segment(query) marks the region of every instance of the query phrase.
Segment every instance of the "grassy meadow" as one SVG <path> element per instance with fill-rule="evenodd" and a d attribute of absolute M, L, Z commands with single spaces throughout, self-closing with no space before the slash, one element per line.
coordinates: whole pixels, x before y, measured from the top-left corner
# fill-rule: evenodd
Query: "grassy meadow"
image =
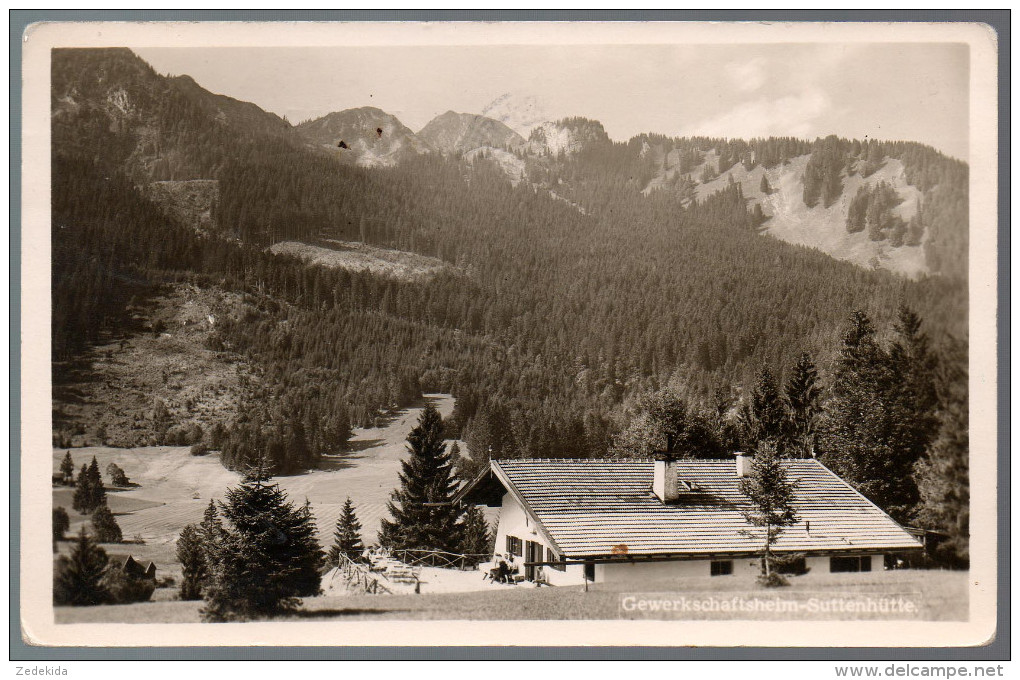
<path fill-rule="evenodd" d="M 587 593 L 582 586 L 555 588 L 514 587 L 463 593 L 326 597 L 305 598 L 302 610 L 290 618 L 297 620 L 578 620 L 637 619 L 704 620 L 842 620 L 868 619 L 930 621 L 963 621 L 968 619 L 967 572 L 906 570 L 861 574 L 809 574 L 792 578 L 790 587 L 768 590 L 741 579 L 703 578 L 649 582 L 638 588 L 614 584 L 590 584 Z M 853 614 L 825 612 L 775 613 L 761 611 L 738 614 L 723 612 L 625 612 L 622 607 L 623 597 L 639 593 L 670 599 L 685 595 L 689 598 L 781 598 L 807 604 L 812 598 L 900 597 L 917 603 L 918 611 L 913 615 Z M 200 621 L 201 602 L 160 601 L 137 604 L 83 608 L 62 607 L 55 610 L 57 623 L 179 623 Z"/>

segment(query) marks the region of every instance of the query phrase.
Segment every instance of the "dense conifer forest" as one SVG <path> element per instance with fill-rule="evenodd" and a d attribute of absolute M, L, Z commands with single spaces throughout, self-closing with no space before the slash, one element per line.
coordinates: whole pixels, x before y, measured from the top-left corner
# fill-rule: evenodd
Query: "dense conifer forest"
<path fill-rule="evenodd" d="M 266 453 L 277 474 L 313 467 L 322 455 L 342 450 L 353 426 L 370 425 L 380 412 L 431 391 L 451 391 L 458 401 L 446 434 L 466 439 L 476 460 L 483 456 L 599 456 L 620 451 L 621 436 L 657 391 L 679 388 L 686 405 L 716 424 L 714 451 L 741 440 L 720 424 L 734 416 L 766 368 L 782 385 L 809 354 L 824 387 L 847 366 L 840 353 L 849 317 L 858 309 L 875 321 L 882 344 L 904 305 L 923 319 L 927 350 L 937 357 L 966 344 L 966 233 L 950 229 L 966 212 L 966 166 L 917 144 L 775 138 L 754 140 L 672 139 L 649 134 L 619 144 L 599 137 L 575 153 L 529 158 L 529 180 L 515 186 L 495 166 L 427 153 L 390 168 L 366 169 L 345 165 L 291 133 L 288 123 L 245 103 L 209 94 L 189 79 L 164 79 L 127 50 L 55 51 L 53 62 L 53 353 L 55 372 L 125 321 L 127 302 L 181 282 L 243 294 L 250 307 L 245 318 L 223 320 L 210 343 L 215 350 L 246 357 L 258 366 L 259 380 L 249 386 L 240 415 L 211 434 L 226 466 L 239 468 Z M 887 156 L 899 158 L 924 198 L 918 225 L 896 225 L 885 217 L 881 186 L 858 198 L 853 227 L 866 226 L 870 209 L 883 236 L 909 238 L 910 228 L 931 230 L 930 254 L 944 275 L 911 280 L 858 267 L 757 234 L 763 216 L 750 210 L 738 184 L 697 202 L 680 192 L 640 193 L 657 168 L 647 145 L 681 153 L 681 162 L 695 168 L 708 148 L 718 153 L 718 174 L 739 163 L 771 166 L 808 153 L 804 201 L 830 203 L 842 190 L 838 174 L 849 169 L 867 175 Z M 414 281 L 316 266 L 266 249 L 283 240 L 327 245 L 332 240 L 364 242 L 439 258 L 451 266 L 435 277 Z M 218 179 L 214 234 L 204 234 L 164 213 L 140 188 L 149 181 Z M 924 453 L 917 444 L 903 473 Z"/>

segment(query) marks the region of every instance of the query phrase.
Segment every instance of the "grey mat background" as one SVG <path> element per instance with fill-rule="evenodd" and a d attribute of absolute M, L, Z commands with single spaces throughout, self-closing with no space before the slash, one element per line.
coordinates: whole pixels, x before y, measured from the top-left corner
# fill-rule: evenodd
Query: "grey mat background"
<path fill-rule="evenodd" d="M 20 376 L 21 131 L 21 37 L 27 25 L 41 21 L 585 21 L 746 21 L 983 22 L 998 33 L 999 104 L 998 295 L 998 490 L 999 602 L 996 640 L 978 648 L 677 648 L 481 647 L 244 647 L 101 648 L 28 646 L 22 641 L 20 630 L 20 426 L 10 427 L 10 578 L 9 659 L 38 661 L 111 660 L 455 660 L 582 660 L 879 660 L 977 661 L 1010 659 L 1010 494 L 1009 421 L 1010 259 L 1009 208 L 1010 164 L 1010 10 L 767 11 L 529 10 L 156 10 L 10 10 L 9 15 L 10 83 L 10 350 L 10 423 L 21 424 Z"/>

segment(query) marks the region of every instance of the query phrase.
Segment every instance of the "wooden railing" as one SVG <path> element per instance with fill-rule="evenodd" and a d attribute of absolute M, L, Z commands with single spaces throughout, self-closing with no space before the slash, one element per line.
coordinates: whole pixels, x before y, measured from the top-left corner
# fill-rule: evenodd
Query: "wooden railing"
<path fill-rule="evenodd" d="M 427 566 L 458 569 L 463 570 L 476 568 L 479 563 L 487 561 L 491 556 L 487 554 L 460 554 L 437 550 L 411 549 L 398 549 L 391 552 L 392 557 L 410 566 Z"/>
<path fill-rule="evenodd" d="M 341 576 L 347 581 L 348 585 L 363 589 L 366 594 L 392 594 L 391 590 L 384 585 L 363 566 L 355 562 L 341 552 L 338 561 L 338 570 Z"/>

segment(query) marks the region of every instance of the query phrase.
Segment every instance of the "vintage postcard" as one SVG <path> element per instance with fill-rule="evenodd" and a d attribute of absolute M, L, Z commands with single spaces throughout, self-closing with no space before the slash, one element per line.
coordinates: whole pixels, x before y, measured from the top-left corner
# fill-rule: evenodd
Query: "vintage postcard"
<path fill-rule="evenodd" d="M 35 23 L 24 33 L 22 284 L 21 621 L 28 644 L 67 646 L 339 645 L 976 646 L 994 639 L 997 607 L 996 360 L 997 45 L 991 27 L 964 23 L 82 23 Z"/>

